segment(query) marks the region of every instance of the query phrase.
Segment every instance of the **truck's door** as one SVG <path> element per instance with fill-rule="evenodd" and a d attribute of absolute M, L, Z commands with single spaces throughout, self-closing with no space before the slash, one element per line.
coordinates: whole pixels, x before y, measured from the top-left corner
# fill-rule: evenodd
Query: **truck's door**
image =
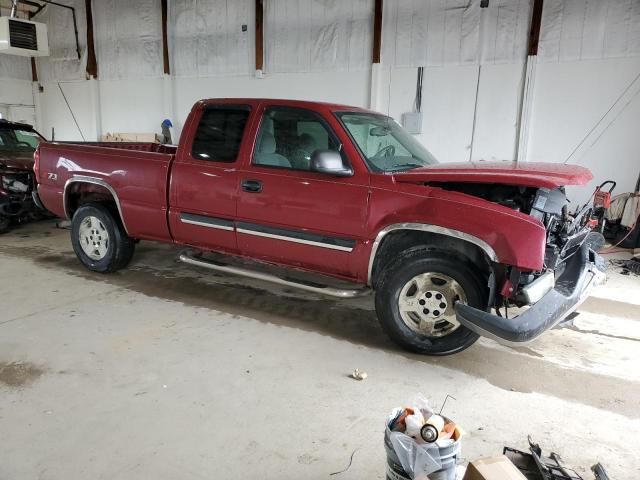
<path fill-rule="evenodd" d="M 238 199 L 237 227 L 238 247 L 242 253 L 252 257 L 355 278 L 354 257 L 362 246 L 368 203 L 368 173 L 357 169 L 352 177 L 338 177 L 310 171 L 310 158 L 315 150 L 338 150 L 347 155 L 342 147 L 347 140 L 341 137 L 330 124 L 331 119 L 311 110 L 283 105 L 268 105 L 260 110 L 261 119 L 251 160 L 240 168 L 238 179 L 240 189 Z"/>
<path fill-rule="evenodd" d="M 251 113 L 251 105 L 222 103 L 201 106 L 200 112 L 194 109 L 190 125 L 186 126 L 183 135 L 185 140 L 181 142 L 171 174 L 169 222 L 173 238 L 176 242 L 212 250 L 234 253 L 238 252 L 234 223 L 239 186 L 237 166 L 243 156 L 249 156 L 251 149 L 250 141 L 246 141 L 244 133 L 248 126 Z"/>

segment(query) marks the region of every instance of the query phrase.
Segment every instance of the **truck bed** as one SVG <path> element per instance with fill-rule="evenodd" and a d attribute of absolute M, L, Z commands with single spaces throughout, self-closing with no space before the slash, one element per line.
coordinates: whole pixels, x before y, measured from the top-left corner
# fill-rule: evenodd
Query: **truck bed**
<path fill-rule="evenodd" d="M 177 147 L 150 143 L 108 142 L 95 142 L 75 143 L 49 142 L 40 144 L 39 153 L 39 195 L 47 205 L 56 206 L 53 213 L 65 218 L 73 206 L 74 184 L 79 179 L 93 179 L 96 192 L 110 188 L 113 193 L 117 192 L 117 200 L 124 224 L 129 235 L 135 238 L 167 241 L 171 240 L 166 217 L 167 209 L 167 190 L 170 167 Z M 65 197 L 65 202 L 60 202 L 60 197 Z"/>

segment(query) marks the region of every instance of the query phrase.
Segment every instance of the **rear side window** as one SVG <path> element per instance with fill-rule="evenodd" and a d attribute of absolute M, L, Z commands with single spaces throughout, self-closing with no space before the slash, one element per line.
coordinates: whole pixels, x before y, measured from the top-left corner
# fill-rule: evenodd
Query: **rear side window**
<path fill-rule="evenodd" d="M 238 154 L 250 111 L 249 106 L 241 106 L 226 105 L 209 107 L 204 111 L 196 132 L 192 148 L 192 157 L 199 159 L 220 162 L 234 162 Z"/>

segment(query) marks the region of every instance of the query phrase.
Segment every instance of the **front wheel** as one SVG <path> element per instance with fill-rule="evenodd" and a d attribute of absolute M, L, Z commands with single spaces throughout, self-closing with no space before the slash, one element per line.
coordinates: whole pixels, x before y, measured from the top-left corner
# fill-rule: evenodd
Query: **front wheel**
<path fill-rule="evenodd" d="M 8 218 L 0 215 L 0 234 L 6 233 L 9 231 L 11 224 L 11 220 Z"/>
<path fill-rule="evenodd" d="M 135 247 L 135 241 L 127 235 L 118 216 L 113 214 L 106 206 L 99 204 L 87 204 L 80 207 L 73 216 L 71 227 L 71 240 L 75 254 L 85 267 L 90 270 L 102 273 L 108 273 L 116 271 L 127 266 L 133 255 Z"/>
<path fill-rule="evenodd" d="M 481 309 L 486 308 L 488 292 L 482 278 L 469 263 L 455 256 L 425 247 L 416 247 L 400 254 L 399 258 L 383 271 L 375 295 L 376 312 L 384 330 L 396 343 L 408 350 L 429 355 L 447 355 L 459 352 L 469 347 L 478 339 L 478 335 L 456 322 L 455 302 L 462 302 Z"/>

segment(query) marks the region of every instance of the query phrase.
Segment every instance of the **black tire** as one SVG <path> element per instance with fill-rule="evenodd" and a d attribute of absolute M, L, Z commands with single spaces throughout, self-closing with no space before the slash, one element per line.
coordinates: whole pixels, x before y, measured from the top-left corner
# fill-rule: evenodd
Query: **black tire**
<path fill-rule="evenodd" d="M 0 234 L 2 234 L 7 233 L 10 229 L 11 224 L 11 220 L 9 218 L 2 216 L 0 216 Z"/>
<path fill-rule="evenodd" d="M 127 235 L 118 214 L 102 204 L 88 203 L 80 207 L 74 214 L 71 225 L 71 241 L 75 254 L 85 267 L 93 271 L 101 273 L 111 273 L 126 267 L 132 258 L 135 250 L 135 241 Z M 82 224 L 88 217 L 95 217 L 101 222 L 108 234 L 109 240 L 105 255 L 99 259 L 93 259 L 86 254 L 80 243 L 80 228 Z"/>
<path fill-rule="evenodd" d="M 410 329 L 400 316 L 399 297 L 404 286 L 415 276 L 428 272 L 443 274 L 456 281 L 463 288 L 468 304 L 477 308 L 485 309 L 488 302 L 488 294 L 487 283 L 468 261 L 464 261 L 462 257 L 423 246 L 409 249 L 401 253 L 398 258 L 383 271 L 375 293 L 375 307 L 378 318 L 383 328 L 393 341 L 405 349 L 418 353 L 439 356 L 457 353 L 469 347 L 479 338 L 477 334 L 462 326 L 441 337 L 423 336 Z"/>

